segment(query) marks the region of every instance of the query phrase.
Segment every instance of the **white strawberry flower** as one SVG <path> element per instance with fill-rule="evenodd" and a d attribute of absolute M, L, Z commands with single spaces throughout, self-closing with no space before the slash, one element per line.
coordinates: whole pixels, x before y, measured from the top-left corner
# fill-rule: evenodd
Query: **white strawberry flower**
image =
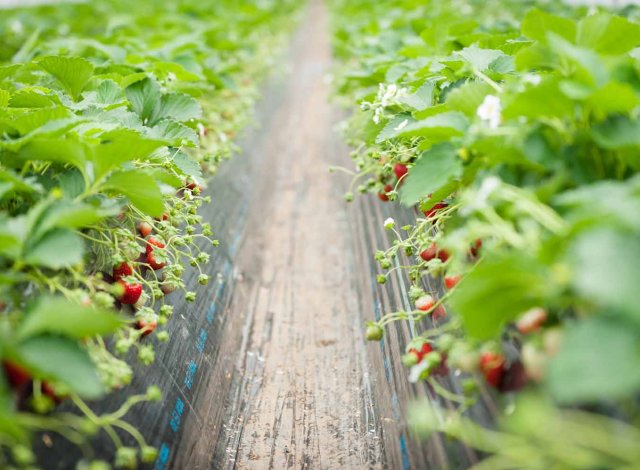
<path fill-rule="evenodd" d="M 396 84 L 391 84 L 385 87 L 382 83 L 380 86 L 378 93 L 378 99 L 380 102 L 381 106 L 385 107 L 388 106 L 401 97 L 406 93 L 406 89 L 399 89 Z"/>
<path fill-rule="evenodd" d="M 384 227 L 389 230 L 393 228 L 395 226 L 395 222 L 393 218 L 389 217 L 384 222 Z"/>
<path fill-rule="evenodd" d="M 487 95 L 482 103 L 478 108 L 476 114 L 484 121 L 488 122 L 489 127 L 493 129 L 497 128 L 501 122 L 501 117 L 502 107 L 500 98 L 494 95 Z"/>

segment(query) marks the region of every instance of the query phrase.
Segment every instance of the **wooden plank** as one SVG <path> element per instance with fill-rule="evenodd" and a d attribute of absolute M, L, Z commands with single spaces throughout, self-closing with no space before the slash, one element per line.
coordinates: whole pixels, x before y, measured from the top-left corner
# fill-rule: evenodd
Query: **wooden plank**
<path fill-rule="evenodd" d="M 177 468 L 325 468 L 381 468 L 384 458 L 367 363 L 358 293 L 353 280 L 355 270 L 349 237 L 348 208 L 341 196 L 346 189 L 347 178 L 328 173 L 329 164 L 344 164 L 348 154 L 347 148 L 335 154 L 331 143 L 339 139 L 333 128 L 336 122 L 329 100 L 330 88 L 323 78 L 331 66 L 326 11 L 318 1 L 310 7 L 295 43 L 290 77 L 285 85 L 287 92 L 284 101 L 264 124 L 261 134 L 269 137 L 258 144 L 263 170 L 249 215 L 249 227 L 234 264 L 244 280 L 237 283 L 231 302 L 238 341 L 221 338 L 223 354 L 238 355 L 238 363 L 224 407 L 227 415 L 222 433 L 193 424 L 197 444 L 187 446 L 173 466 Z M 218 379 L 211 379 L 208 395 L 219 398 Z M 209 421 L 206 408 L 198 411 Z M 240 329 L 237 318 L 244 319 Z"/>

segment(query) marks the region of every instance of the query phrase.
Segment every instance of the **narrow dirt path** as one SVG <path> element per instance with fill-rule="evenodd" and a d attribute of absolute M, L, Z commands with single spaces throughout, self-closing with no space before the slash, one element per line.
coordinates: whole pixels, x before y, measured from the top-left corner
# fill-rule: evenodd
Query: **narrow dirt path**
<path fill-rule="evenodd" d="M 328 172 L 330 164 L 343 163 L 348 151 L 336 143 L 335 116 L 329 101 L 330 88 L 324 78 L 330 67 L 330 49 L 326 9 L 321 1 L 314 1 L 309 8 L 294 45 L 292 70 L 286 84 L 287 91 L 282 104 L 269 122 L 263 122 L 264 134 L 269 136 L 262 157 L 263 172 L 250 215 L 247 235 L 240 247 L 236 267 L 245 276 L 234 293 L 233 310 L 245 316 L 245 336 L 234 380 L 236 388 L 226 407 L 230 412 L 214 463 L 215 468 L 352 468 L 375 467 L 381 459 L 380 441 L 376 434 L 359 317 L 357 295 L 353 281 L 354 262 L 350 245 L 347 208 L 341 197 L 345 189 L 345 179 Z"/>

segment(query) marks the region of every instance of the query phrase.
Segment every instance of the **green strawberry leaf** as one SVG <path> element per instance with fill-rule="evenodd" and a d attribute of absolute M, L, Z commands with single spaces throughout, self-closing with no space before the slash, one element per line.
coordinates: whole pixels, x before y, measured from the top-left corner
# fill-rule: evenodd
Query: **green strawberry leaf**
<path fill-rule="evenodd" d="M 414 92 L 402 98 L 402 102 L 416 110 L 421 111 L 429 107 L 433 104 L 434 94 L 434 89 L 436 85 L 435 81 L 429 80 L 423 84 Z"/>
<path fill-rule="evenodd" d="M 595 303 L 604 307 L 611 307 L 635 320 L 640 324 L 640 306 L 637 301 L 637 289 L 640 284 L 640 240 L 638 236 L 629 235 L 611 228 L 599 228 L 580 235 L 573 243 L 570 254 L 570 263 L 573 268 L 573 287 L 586 298 L 590 299 Z"/>
<path fill-rule="evenodd" d="M 124 320 L 114 312 L 107 310 L 84 307 L 61 297 L 44 296 L 39 298 L 37 302 L 27 313 L 17 331 L 20 340 L 44 334 L 59 335 L 74 339 L 81 339 L 96 335 L 102 335 L 114 332 L 123 325 Z"/>
<path fill-rule="evenodd" d="M 640 121 L 622 116 L 615 116 L 602 123 L 592 126 L 592 135 L 596 143 L 601 147 L 607 149 L 618 149 L 640 145 Z"/>
<path fill-rule="evenodd" d="M 24 218 L 15 218 L 11 219 L 5 218 L 4 220 L 0 219 L 0 254 L 8 257 L 12 259 L 15 259 L 19 257 L 22 250 L 23 243 L 24 229 L 26 225 Z"/>
<path fill-rule="evenodd" d="M 49 73 L 55 77 L 62 85 L 65 91 L 70 94 L 74 101 L 77 101 L 93 74 L 94 67 L 88 60 L 78 57 L 49 56 L 39 60 L 38 64 Z"/>
<path fill-rule="evenodd" d="M 152 137 L 164 140 L 174 147 L 180 147 L 184 145 L 191 147 L 197 146 L 199 141 L 198 136 L 194 130 L 187 126 L 171 119 L 164 119 L 150 130 L 149 135 Z"/>
<path fill-rule="evenodd" d="M 587 102 L 592 109 L 603 115 L 625 113 L 629 113 L 640 104 L 640 98 L 631 85 L 626 83 L 622 83 L 615 81 L 610 81 L 588 97 Z"/>
<path fill-rule="evenodd" d="M 67 200 L 61 200 L 54 204 L 45 211 L 36 227 L 32 231 L 34 238 L 55 228 L 63 228 L 76 229 L 83 228 L 98 222 L 106 217 L 115 215 L 119 212 L 116 206 L 108 209 L 83 203 L 78 203 Z"/>
<path fill-rule="evenodd" d="M 117 83 L 112 80 L 104 80 L 99 85 L 96 90 L 96 101 L 101 104 L 106 105 L 111 105 L 121 103 L 125 98 L 122 90 Z"/>
<path fill-rule="evenodd" d="M 126 87 L 125 92 L 126 97 L 130 103 L 132 110 L 138 114 L 144 123 L 148 123 L 162 95 L 160 88 L 157 82 L 147 77 L 142 80 L 137 81 Z"/>
<path fill-rule="evenodd" d="M 461 113 L 454 111 L 437 114 L 415 122 L 410 122 L 406 125 L 400 124 L 395 128 L 395 133 L 394 137 L 402 138 L 403 137 L 426 137 L 431 143 L 439 142 L 450 139 L 452 137 L 463 135 L 464 131 L 468 128 L 469 123 L 466 117 Z"/>
<path fill-rule="evenodd" d="M 575 106 L 573 102 L 565 94 L 560 91 L 558 79 L 547 79 L 542 81 L 539 85 L 529 87 L 524 91 L 514 96 L 508 103 L 504 110 L 503 115 L 505 119 L 516 118 L 522 116 L 533 118 L 551 117 L 550 118 L 558 117 L 562 118 L 568 116 L 573 115 Z"/>
<path fill-rule="evenodd" d="M 83 143 L 71 138 L 59 139 L 61 138 L 48 138 L 43 137 L 33 139 L 21 148 L 18 154 L 19 157 L 25 160 L 42 161 L 49 161 L 64 164 L 68 164 L 73 166 L 84 172 L 87 155 L 87 148 Z"/>
<path fill-rule="evenodd" d="M 409 174 L 405 178 L 405 182 L 400 190 L 401 202 L 408 206 L 415 204 L 426 195 L 434 193 L 441 188 L 448 185 L 462 174 L 462 165 L 452 144 L 444 143 L 434 146 L 430 149 L 424 152 L 413 167 L 409 170 Z"/>
<path fill-rule="evenodd" d="M 74 231 L 67 229 L 55 229 L 38 238 L 35 243 L 27 243 L 24 255 L 24 260 L 28 265 L 40 266 L 55 269 L 59 269 L 72 266 L 82 261 L 84 250 L 84 243 L 82 238 Z"/>
<path fill-rule="evenodd" d="M 143 212 L 154 217 L 160 217 L 164 211 L 164 204 L 162 194 L 159 186 L 152 176 L 140 170 L 130 170 L 113 173 L 104 184 L 104 188 L 126 196 L 133 205 Z"/>
<path fill-rule="evenodd" d="M 522 21 L 521 26 L 523 35 L 527 37 L 544 43 L 547 39 L 547 34 L 550 32 L 561 36 L 568 41 L 574 41 L 576 36 L 576 26 L 575 22 L 569 19 L 553 15 L 534 8 L 526 14 Z"/>
<path fill-rule="evenodd" d="M 499 335 L 506 323 L 531 308 L 545 305 L 545 298 L 550 295 L 548 277 L 540 264 L 524 254 L 513 253 L 502 257 L 487 259 L 479 263 L 466 277 L 463 282 L 452 293 L 451 306 L 461 317 L 465 328 L 470 337 L 482 340 L 494 339 Z"/>
<path fill-rule="evenodd" d="M 628 19 L 602 12 L 598 12 L 583 18 L 579 21 L 577 28 L 577 44 L 582 47 L 588 48 L 602 54 L 610 55 L 623 54 L 640 45 L 640 25 L 630 22 Z"/>
<path fill-rule="evenodd" d="M 459 111 L 472 118 L 476 115 L 477 110 L 484 100 L 485 96 L 496 92 L 485 82 L 474 81 L 470 81 L 457 88 L 448 94 L 446 102 L 449 108 L 454 111 Z"/>
<path fill-rule="evenodd" d="M 547 386 L 553 398 L 564 404 L 591 403 L 614 399 L 631 398 L 640 390 L 640 352 L 637 347 L 640 340 L 635 329 L 607 318 L 596 317 L 568 325 L 561 349 L 557 356 L 552 359 L 549 366 Z"/>
<path fill-rule="evenodd" d="M 184 174 L 188 176 L 194 176 L 198 177 L 202 176 L 201 166 L 194 160 L 183 152 L 177 152 L 174 156 L 173 161 L 174 165 Z"/>
<path fill-rule="evenodd" d="M 136 160 L 144 160 L 157 149 L 166 145 L 165 141 L 150 139 L 131 129 L 118 129 L 101 134 L 101 143 L 94 148 L 94 154 L 93 158 L 95 168 L 94 173 L 96 180 L 100 179 L 110 171 L 126 162 Z"/>
<path fill-rule="evenodd" d="M 10 104 L 9 103 L 11 97 L 11 93 L 10 92 L 6 90 L 0 89 L 0 107 L 6 107 Z"/>
<path fill-rule="evenodd" d="M 155 107 L 149 119 L 150 124 L 155 124 L 163 119 L 168 118 L 178 121 L 185 122 L 194 119 L 199 119 L 202 115 L 202 111 L 198 101 L 189 95 L 178 93 L 172 93 L 163 95 Z"/>
<path fill-rule="evenodd" d="M 19 131 L 22 136 L 44 126 L 52 121 L 62 120 L 73 116 L 72 112 L 62 106 L 54 106 L 56 107 L 39 108 L 35 108 L 23 111 L 20 111 L 20 114 L 15 113 L 10 124 Z"/>
<path fill-rule="evenodd" d="M 44 336 L 30 338 L 23 342 L 19 343 L 16 349 L 16 353 L 20 361 L 38 377 L 61 382 L 82 397 L 90 399 L 100 398 L 104 393 L 104 388 L 99 378 L 94 364 L 86 351 L 80 348 L 76 342 L 65 338 Z"/>
<path fill-rule="evenodd" d="M 43 108 L 50 107 L 62 104 L 60 98 L 50 89 L 38 86 L 32 86 L 19 89 L 13 92 L 10 102 L 10 106 L 16 108 Z"/>
<path fill-rule="evenodd" d="M 481 49 L 474 45 L 453 53 L 462 58 L 476 71 L 482 72 L 489 68 L 492 63 L 505 55 L 501 50 Z"/>

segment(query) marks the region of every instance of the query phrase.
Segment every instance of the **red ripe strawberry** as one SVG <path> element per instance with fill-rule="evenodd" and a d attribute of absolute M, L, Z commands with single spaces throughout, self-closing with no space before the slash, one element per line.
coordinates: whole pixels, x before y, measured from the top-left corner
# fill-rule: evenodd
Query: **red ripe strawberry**
<path fill-rule="evenodd" d="M 396 176 L 398 180 L 400 180 L 408 173 L 408 169 L 406 165 L 398 163 L 396 163 L 393 169 Z"/>
<path fill-rule="evenodd" d="M 481 239 L 477 239 L 473 244 L 470 249 L 469 251 L 471 256 L 473 257 L 477 257 L 479 253 L 479 251 L 482 246 L 482 241 Z"/>
<path fill-rule="evenodd" d="M 142 337 L 144 337 L 152 333 L 157 327 L 157 321 L 148 321 L 143 319 L 139 319 L 136 326 L 138 330 L 143 330 L 141 336 Z"/>
<path fill-rule="evenodd" d="M 145 222 L 139 222 L 137 225 L 137 229 L 141 237 L 144 238 L 148 237 L 152 232 L 153 230 L 152 226 L 149 223 Z"/>
<path fill-rule="evenodd" d="M 415 348 L 411 348 L 408 352 L 415 355 L 417 359 L 417 363 L 421 362 L 424 358 L 429 352 L 433 351 L 433 348 L 430 343 L 424 343 L 419 350 Z"/>
<path fill-rule="evenodd" d="M 130 276 L 133 274 L 133 270 L 131 266 L 127 263 L 123 262 L 118 265 L 116 265 L 113 269 L 113 277 L 116 281 L 124 277 Z"/>
<path fill-rule="evenodd" d="M 438 320 L 447 316 L 446 310 L 442 304 L 439 305 L 434 309 L 431 315 L 431 316 L 433 320 Z"/>
<path fill-rule="evenodd" d="M 433 242 L 429 247 L 420 253 L 420 257 L 426 262 L 430 261 L 436 257 L 438 252 L 437 247 Z"/>
<path fill-rule="evenodd" d="M 451 289 L 456 286 L 461 279 L 462 275 L 453 275 L 451 276 L 445 276 L 444 281 L 444 283 L 447 289 Z"/>
<path fill-rule="evenodd" d="M 158 249 L 165 249 L 165 244 L 161 242 L 157 239 L 153 237 L 147 238 L 146 253 L 146 262 L 150 265 L 152 269 L 157 270 L 163 268 L 167 263 L 158 261 L 154 255 L 154 251 Z"/>
<path fill-rule="evenodd" d="M 432 208 L 427 211 L 423 212 L 425 216 L 425 217 L 430 218 L 434 216 L 440 210 L 449 206 L 445 203 L 436 203 Z"/>
<path fill-rule="evenodd" d="M 450 255 L 448 251 L 444 249 L 439 249 L 437 253 L 437 257 L 444 263 L 445 262 L 449 259 Z"/>
<path fill-rule="evenodd" d="M 511 364 L 508 369 L 505 371 L 499 386 L 499 392 L 511 392 L 518 391 L 526 385 L 527 381 L 527 372 L 522 362 L 520 361 L 516 361 Z"/>
<path fill-rule="evenodd" d="M 479 367 L 488 384 L 495 388 L 499 388 L 505 372 L 505 359 L 502 354 L 491 352 L 486 352 L 481 355 L 480 360 Z"/>
<path fill-rule="evenodd" d="M 428 311 L 434 306 L 435 302 L 434 298 L 431 295 L 427 294 L 420 297 L 415 301 L 415 305 L 417 309 L 423 311 Z"/>
<path fill-rule="evenodd" d="M 516 327 L 521 333 L 525 334 L 538 331 L 547 318 L 547 313 L 545 309 L 537 307 L 529 310 L 520 316 L 516 323 Z"/>
<path fill-rule="evenodd" d="M 142 293 L 143 288 L 142 284 L 136 283 L 127 283 L 122 279 L 116 281 L 114 285 L 114 294 L 119 301 L 123 304 L 127 304 L 132 305 L 136 303 L 139 299 Z"/>
<path fill-rule="evenodd" d="M 25 386 L 31 381 L 31 377 L 28 371 L 27 371 L 19 365 L 11 361 L 5 360 L 2 364 L 5 372 L 5 376 L 7 380 L 14 390 L 19 390 Z"/>
<path fill-rule="evenodd" d="M 392 191 L 393 191 L 394 187 L 390 184 L 386 184 L 384 188 L 383 192 L 379 193 L 378 196 L 380 200 L 385 201 L 383 202 L 389 201 L 388 193 Z"/>
<path fill-rule="evenodd" d="M 446 262 L 450 256 L 447 250 L 443 249 L 439 249 L 434 242 L 429 247 L 420 253 L 420 257 L 425 261 L 429 261 L 437 257 L 443 262 Z"/>

